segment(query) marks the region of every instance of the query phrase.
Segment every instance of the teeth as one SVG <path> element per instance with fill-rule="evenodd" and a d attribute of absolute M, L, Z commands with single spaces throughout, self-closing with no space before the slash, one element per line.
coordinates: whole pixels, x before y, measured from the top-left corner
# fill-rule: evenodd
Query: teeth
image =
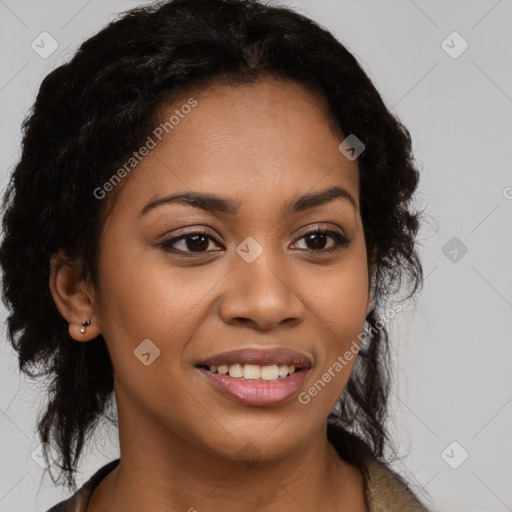
<path fill-rule="evenodd" d="M 225 375 L 228 373 L 229 369 L 230 368 L 226 365 L 221 365 L 216 368 L 216 369 L 219 374 Z M 215 372 L 215 366 L 211 366 L 209 367 L 210 371 Z"/>
<path fill-rule="evenodd" d="M 269 366 L 265 366 L 261 368 L 261 379 L 269 381 L 274 380 L 276 380 L 279 376 L 284 377 L 286 377 L 288 373 L 287 369 L 287 365 L 286 367 L 286 371 L 287 372 L 282 375 L 281 374 L 278 365 L 273 365 Z"/>
<path fill-rule="evenodd" d="M 239 364 L 234 364 L 229 367 L 229 374 L 230 376 L 235 378 L 239 378 L 244 376 L 243 365 Z"/>
<path fill-rule="evenodd" d="M 281 365 L 276 364 L 264 366 L 249 364 L 244 365 L 240 364 L 229 365 L 209 366 L 209 370 L 214 373 L 218 373 L 222 375 L 228 375 L 234 378 L 238 378 L 246 380 L 254 380 L 275 381 L 279 379 L 283 379 L 294 373 L 296 369 L 295 366 Z"/>
<path fill-rule="evenodd" d="M 261 374 L 261 367 L 258 365 L 244 365 L 243 368 L 243 375 L 245 379 L 253 379 L 251 380 L 259 379 Z M 231 368 L 230 371 L 230 376 L 232 376 L 231 373 Z"/>
<path fill-rule="evenodd" d="M 280 365 L 279 368 L 279 376 L 284 377 L 288 374 L 289 367 L 286 365 Z"/>

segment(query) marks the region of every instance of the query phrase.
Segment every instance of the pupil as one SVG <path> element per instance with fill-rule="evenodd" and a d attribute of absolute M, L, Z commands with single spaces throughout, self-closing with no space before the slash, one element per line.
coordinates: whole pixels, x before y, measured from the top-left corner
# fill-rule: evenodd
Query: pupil
<path fill-rule="evenodd" d="M 190 251 L 195 251 L 200 250 L 197 252 L 201 252 L 201 248 L 206 250 L 208 246 L 209 238 L 204 235 L 194 235 L 187 238 L 187 249 L 192 250 Z M 193 240 L 193 243 L 191 244 L 191 240 Z"/>
<path fill-rule="evenodd" d="M 312 234 L 310 235 L 309 236 L 309 241 L 313 240 L 314 245 L 319 243 L 319 239 L 321 239 L 320 244 L 320 246 L 316 246 L 312 248 L 315 250 L 321 249 L 324 247 L 325 243 L 325 239 L 326 235 L 324 234 Z"/>

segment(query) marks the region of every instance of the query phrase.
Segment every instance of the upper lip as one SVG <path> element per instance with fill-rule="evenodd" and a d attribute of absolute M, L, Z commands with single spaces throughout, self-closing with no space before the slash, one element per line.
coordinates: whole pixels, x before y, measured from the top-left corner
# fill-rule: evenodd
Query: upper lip
<path fill-rule="evenodd" d="M 297 368 L 311 368 L 312 364 L 311 358 L 301 353 L 291 349 L 283 347 L 277 347 L 275 348 L 250 348 L 235 350 L 214 355 L 198 362 L 197 365 L 212 366 L 239 364 L 251 364 L 263 366 L 275 364 L 293 366 Z"/>

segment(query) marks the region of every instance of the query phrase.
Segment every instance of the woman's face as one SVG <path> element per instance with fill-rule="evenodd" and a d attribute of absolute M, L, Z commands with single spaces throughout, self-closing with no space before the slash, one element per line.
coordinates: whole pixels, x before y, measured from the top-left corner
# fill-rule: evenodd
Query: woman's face
<path fill-rule="evenodd" d="M 359 339 L 369 304 L 367 259 L 359 205 L 359 179 L 357 163 L 346 158 L 337 148 L 345 137 L 329 120 L 323 101 L 298 84 L 266 80 L 254 85 L 232 87 L 219 85 L 192 95 L 197 104 L 185 97 L 160 113 L 163 124 L 174 114 L 173 122 L 149 135 L 155 144 L 126 178 L 102 232 L 97 287 L 95 291 L 96 321 L 107 343 L 114 367 L 116 395 L 120 423 L 143 425 L 148 436 L 179 439 L 227 458 L 261 457 L 271 459 L 291 452 L 320 432 L 346 385 L 355 361 L 342 357 Z M 283 366 L 292 357 L 286 352 L 267 352 L 273 348 L 295 350 L 303 359 L 303 370 L 278 382 L 261 380 L 261 366 Z M 197 366 L 221 354 L 218 364 L 267 362 L 244 369 L 250 377 L 260 372 L 260 380 L 247 383 Z M 164 200 L 177 193 L 206 194 L 236 206 L 233 210 L 189 203 Z M 298 200 L 303 196 L 316 195 L 334 187 L 343 190 L 319 201 Z M 230 358 L 222 354 L 243 349 L 255 349 Z M 169 243 L 170 239 L 187 233 L 190 237 Z M 349 240 L 348 245 L 338 243 L 338 235 Z M 311 235 L 314 229 L 335 233 Z M 262 372 L 272 378 L 272 368 Z M 315 392 L 307 392 L 318 381 Z"/>

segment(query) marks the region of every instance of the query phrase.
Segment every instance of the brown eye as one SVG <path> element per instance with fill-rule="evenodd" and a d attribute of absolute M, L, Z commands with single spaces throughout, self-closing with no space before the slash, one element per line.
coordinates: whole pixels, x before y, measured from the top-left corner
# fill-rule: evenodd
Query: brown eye
<path fill-rule="evenodd" d="M 329 237 L 324 233 L 311 233 L 313 234 L 308 234 L 305 238 L 307 246 L 309 243 L 308 249 L 315 250 L 320 250 L 324 249 Z"/>
<path fill-rule="evenodd" d="M 303 235 L 298 241 L 305 240 L 307 247 L 303 250 L 314 253 L 333 253 L 341 247 L 345 247 L 349 245 L 350 241 L 349 239 L 340 233 L 330 230 L 325 230 L 315 229 Z M 325 247 L 328 242 L 329 238 L 335 241 L 330 247 L 326 248 Z"/>
<path fill-rule="evenodd" d="M 208 249 L 211 241 L 216 242 L 216 241 L 210 234 L 203 232 L 194 232 L 185 234 L 166 240 L 158 245 L 161 247 L 172 252 L 195 253 L 199 254 L 209 252 Z"/>
<path fill-rule="evenodd" d="M 210 242 L 210 238 L 204 235 L 196 234 L 198 235 L 189 236 L 182 239 L 185 243 L 186 248 L 194 252 L 200 252 L 203 250 L 207 250 Z"/>

